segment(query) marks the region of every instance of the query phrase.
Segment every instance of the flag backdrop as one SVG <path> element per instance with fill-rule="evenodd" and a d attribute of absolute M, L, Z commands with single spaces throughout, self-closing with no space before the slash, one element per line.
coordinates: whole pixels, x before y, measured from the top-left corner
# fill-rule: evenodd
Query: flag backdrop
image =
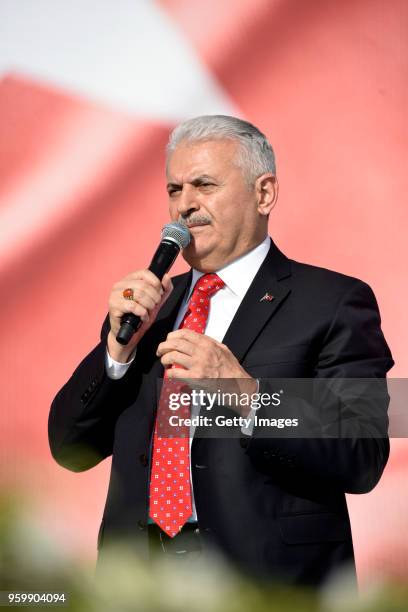
<path fill-rule="evenodd" d="M 276 154 L 281 197 L 270 219 L 270 233 L 287 256 L 362 278 L 372 286 L 379 302 L 384 330 L 396 363 L 389 376 L 408 375 L 406 310 L 407 208 L 404 199 L 408 191 L 407 144 L 408 3 L 404 0 L 152 0 L 103 0 L 56 2 L 52 0 L 3 0 L 0 6 L 0 168 L 1 422 L 0 475 L 2 487 L 19 486 L 34 505 L 36 515 L 58 542 L 87 557 L 95 557 L 96 536 L 106 494 L 110 459 L 88 472 L 73 474 L 54 464 L 47 446 L 47 416 L 52 398 L 80 360 L 96 344 L 112 284 L 130 271 L 146 265 L 157 242 L 161 226 L 168 220 L 164 173 L 164 147 L 170 130 L 181 120 L 205 113 L 237 114 L 256 124 L 269 137 Z M 406 537 L 408 501 L 406 487 L 408 444 L 396 437 L 382 482 L 371 494 L 348 497 L 359 577 L 363 585 L 385 571 L 406 575 L 408 548 Z M 174 272 L 187 269 L 180 260 Z"/>

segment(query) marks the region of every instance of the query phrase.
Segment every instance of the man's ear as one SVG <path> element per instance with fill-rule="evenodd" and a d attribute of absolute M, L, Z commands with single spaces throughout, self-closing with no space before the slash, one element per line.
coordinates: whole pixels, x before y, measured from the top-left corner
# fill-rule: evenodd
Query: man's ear
<path fill-rule="evenodd" d="M 258 204 L 257 208 L 259 213 L 264 216 L 268 216 L 274 207 L 278 199 L 279 187 L 277 177 L 271 173 L 260 175 L 256 181 L 255 188 Z"/>

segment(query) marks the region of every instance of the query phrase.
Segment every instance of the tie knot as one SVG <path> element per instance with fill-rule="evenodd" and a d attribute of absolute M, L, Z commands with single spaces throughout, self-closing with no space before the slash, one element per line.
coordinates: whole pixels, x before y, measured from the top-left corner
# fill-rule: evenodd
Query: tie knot
<path fill-rule="evenodd" d="M 216 273 L 207 273 L 202 276 L 197 282 L 194 290 L 204 292 L 208 297 L 212 297 L 218 290 L 222 288 L 225 284 L 219 277 Z"/>

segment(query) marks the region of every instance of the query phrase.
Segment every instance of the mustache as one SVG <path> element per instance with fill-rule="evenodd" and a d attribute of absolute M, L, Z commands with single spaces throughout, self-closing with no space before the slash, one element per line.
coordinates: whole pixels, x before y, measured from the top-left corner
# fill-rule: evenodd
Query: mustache
<path fill-rule="evenodd" d="M 183 225 L 187 227 L 194 225 L 204 225 L 209 224 L 211 223 L 211 219 L 207 216 L 201 215 L 196 215 L 192 214 L 192 215 L 185 217 L 179 217 L 178 222 Z"/>

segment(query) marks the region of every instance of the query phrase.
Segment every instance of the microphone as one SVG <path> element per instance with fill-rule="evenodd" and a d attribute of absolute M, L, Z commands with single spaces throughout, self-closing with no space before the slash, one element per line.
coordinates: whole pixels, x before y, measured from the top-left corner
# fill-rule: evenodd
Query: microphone
<path fill-rule="evenodd" d="M 181 249 L 186 248 L 190 242 L 191 236 L 188 228 L 180 223 L 174 222 L 165 225 L 162 230 L 161 241 L 154 255 L 150 264 L 149 268 L 161 281 L 165 273 L 170 269 Z M 127 313 L 122 316 L 120 329 L 116 337 L 117 342 L 123 345 L 127 345 L 134 334 L 140 327 L 142 323 L 140 317 L 132 313 Z"/>

